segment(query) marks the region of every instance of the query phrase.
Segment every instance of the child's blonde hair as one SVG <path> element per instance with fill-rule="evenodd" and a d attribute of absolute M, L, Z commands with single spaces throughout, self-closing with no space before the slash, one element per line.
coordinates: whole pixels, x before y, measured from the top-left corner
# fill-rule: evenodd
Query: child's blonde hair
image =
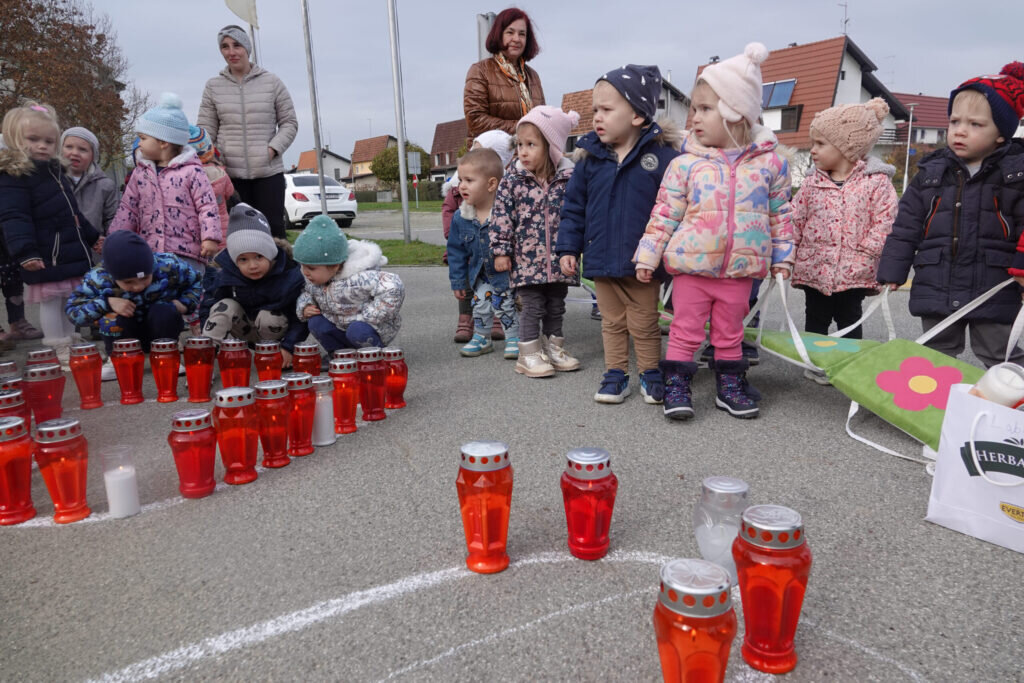
<path fill-rule="evenodd" d="M 977 115 L 982 113 L 991 118 L 993 117 L 992 109 L 985 95 L 980 91 L 973 89 L 965 89 L 957 93 L 950 108 L 959 102 L 967 109 L 967 113 Z"/>
<path fill-rule="evenodd" d="M 725 130 L 731 141 L 737 148 L 743 148 L 750 144 L 752 138 L 751 131 L 751 123 L 742 117 L 736 122 L 731 122 L 722 117 Z M 718 96 L 711 84 L 703 78 L 698 78 L 693 88 L 705 86 Z"/>
<path fill-rule="evenodd" d="M 27 144 L 24 132 L 26 126 L 33 123 L 51 126 L 58 137 L 60 133 L 60 128 L 55 111 L 52 106 L 27 99 L 21 106 L 9 110 L 4 117 L 2 125 L 2 134 L 5 146 L 28 159 Z M 59 156 L 59 151 L 55 144 L 54 157 Z"/>
<path fill-rule="evenodd" d="M 543 145 L 543 156 L 545 160 L 545 164 L 540 173 L 534 173 L 543 178 L 549 178 L 553 177 L 556 169 L 550 157 L 549 149 L 550 145 L 546 137 L 539 127 L 528 121 L 518 123 L 514 142 L 517 149 L 520 137 L 518 129 L 528 126 L 538 135 Z"/>

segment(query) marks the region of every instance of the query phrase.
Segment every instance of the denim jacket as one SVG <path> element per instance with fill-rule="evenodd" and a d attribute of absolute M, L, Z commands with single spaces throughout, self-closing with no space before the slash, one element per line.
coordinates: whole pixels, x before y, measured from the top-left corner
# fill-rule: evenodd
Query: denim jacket
<path fill-rule="evenodd" d="M 477 216 L 475 208 L 464 202 L 452 219 L 447 245 L 449 266 L 449 276 L 453 290 L 472 289 L 478 277 L 482 277 L 498 292 L 509 290 L 509 271 L 499 273 L 494 270 L 494 259 L 490 249 L 491 220 L 482 225 Z"/>

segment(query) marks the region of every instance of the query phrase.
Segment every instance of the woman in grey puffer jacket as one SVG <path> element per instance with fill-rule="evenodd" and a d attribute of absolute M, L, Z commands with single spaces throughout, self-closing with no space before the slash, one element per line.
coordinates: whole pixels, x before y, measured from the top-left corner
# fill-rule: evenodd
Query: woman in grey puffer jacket
<path fill-rule="evenodd" d="M 229 176 L 242 201 L 256 208 L 267 217 L 274 237 L 284 238 L 286 234 L 283 222 L 285 185 L 282 155 L 294 140 L 298 127 L 293 103 L 285 86 L 277 76 L 250 62 L 251 42 L 245 31 L 238 26 L 228 25 L 218 33 L 218 44 L 228 67 L 206 83 L 196 123 L 205 129 L 221 154 Z"/>

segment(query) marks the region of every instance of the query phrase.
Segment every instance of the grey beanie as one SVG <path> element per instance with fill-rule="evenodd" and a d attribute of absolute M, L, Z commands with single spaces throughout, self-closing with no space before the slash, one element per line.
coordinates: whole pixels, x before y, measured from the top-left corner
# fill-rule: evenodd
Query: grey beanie
<path fill-rule="evenodd" d="M 66 130 L 62 133 L 60 142 L 62 147 L 67 137 L 76 137 L 87 141 L 91 146 L 93 154 L 93 163 L 98 165 L 99 155 L 99 142 L 97 136 L 85 127 L 73 127 Z"/>
<path fill-rule="evenodd" d="M 240 44 L 246 51 L 248 55 L 252 56 L 252 46 L 250 38 L 243 28 L 236 25 L 227 25 L 218 32 L 217 39 L 219 45 L 224 36 L 230 37 Z"/>
<path fill-rule="evenodd" d="M 278 247 L 273 238 L 268 221 L 262 213 L 253 207 L 245 203 L 239 203 L 230 211 L 226 240 L 227 249 L 232 261 L 237 261 L 238 257 L 245 253 L 257 253 L 270 260 L 274 260 L 278 252 Z"/>

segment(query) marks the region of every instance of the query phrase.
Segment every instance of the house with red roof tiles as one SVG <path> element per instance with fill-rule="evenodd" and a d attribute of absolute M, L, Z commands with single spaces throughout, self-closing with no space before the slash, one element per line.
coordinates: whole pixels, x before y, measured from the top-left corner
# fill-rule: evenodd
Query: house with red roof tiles
<path fill-rule="evenodd" d="M 351 169 L 351 160 L 330 150 L 327 146 L 320 151 L 325 175 L 339 181 L 348 180 Z M 316 151 L 314 149 L 301 152 L 295 171 L 299 173 L 317 173 L 319 169 L 316 159 Z"/>
<path fill-rule="evenodd" d="M 906 93 L 892 93 L 908 110 L 912 110 L 913 114 L 911 140 L 911 144 L 939 145 L 945 143 L 948 124 L 948 97 L 925 96 L 920 93 L 916 94 Z M 902 122 L 897 125 L 896 144 L 901 145 L 907 145 L 908 122 Z"/>
<path fill-rule="evenodd" d="M 354 147 L 351 159 L 351 164 L 353 184 L 357 190 L 368 190 L 377 189 L 378 182 L 376 176 L 372 173 L 371 166 L 373 159 L 382 151 L 387 148 L 396 147 L 398 142 L 396 137 L 391 135 L 383 135 L 355 141 Z"/>
<path fill-rule="evenodd" d="M 593 88 L 564 94 L 561 103 L 562 110 L 567 112 L 574 110 L 580 115 L 580 119 L 576 127 L 571 130 L 567 140 L 566 151 L 571 151 L 575 149 L 575 143 L 580 137 L 593 130 Z M 676 122 L 680 128 L 684 128 L 690 104 L 689 97 L 667 80 L 663 79 L 661 92 L 656 113 L 655 120 L 668 118 Z"/>
<path fill-rule="evenodd" d="M 457 166 L 458 153 L 465 146 L 468 133 L 468 129 L 465 117 L 457 120 L 436 124 L 431 150 L 431 162 L 430 179 L 443 181 L 454 172 Z"/>

